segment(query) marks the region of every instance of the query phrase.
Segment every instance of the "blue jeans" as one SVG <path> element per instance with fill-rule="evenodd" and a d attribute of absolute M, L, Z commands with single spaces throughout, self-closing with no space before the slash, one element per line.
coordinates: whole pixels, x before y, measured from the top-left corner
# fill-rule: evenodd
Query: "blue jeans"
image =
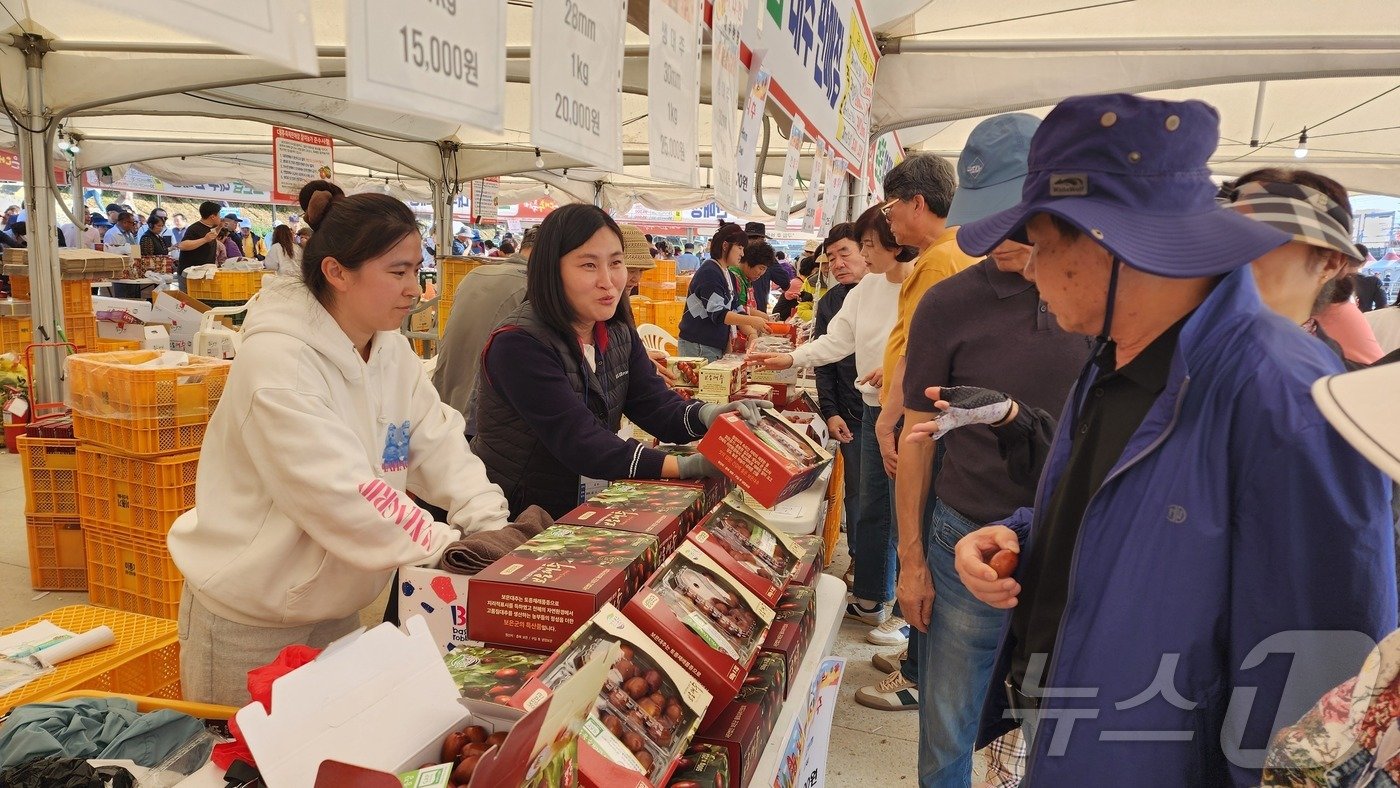
<path fill-rule="evenodd" d="M 897 529 L 895 524 L 893 480 L 886 474 L 877 439 L 875 427 L 881 408 L 866 405 L 859 437 L 861 449 L 861 511 L 853 542 L 848 532 L 848 543 L 853 545 L 854 582 L 853 595 L 869 601 L 887 601 L 894 598 L 897 569 Z M 908 658 L 901 663 L 901 672 L 909 681 L 917 683 L 920 666 L 918 655 L 921 634 L 911 627 L 908 645 Z"/>
<path fill-rule="evenodd" d="M 862 464 L 861 435 L 864 429 L 862 422 L 846 422 L 853 436 L 850 443 L 839 444 L 844 463 L 843 483 L 844 487 L 844 509 L 847 535 L 848 551 L 852 552 L 851 547 L 855 542 L 861 507 L 861 468 Z M 868 428 L 873 430 L 873 424 Z"/>
<path fill-rule="evenodd" d="M 684 357 L 701 357 L 711 362 L 716 361 L 725 354 L 722 349 L 712 347 L 680 339 L 678 343 L 679 354 Z"/>
<path fill-rule="evenodd" d="M 1003 627 L 1009 612 L 990 607 L 972 596 L 962 583 L 954 567 L 954 549 L 958 540 L 985 524 L 972 522 L 941 501 L 936 501 L 932 513 L 932 528 L 926 540 L 927 559 L 936 592 L 929 627 L 921 648 L 922 667 L 919 688 L 920 741 L 919 758 L 920 788 L 969 785 L 971 781 L 973 750 L 983 704 Z"/>
<path fill-rule="evenodd" d="M 876 435 L 875 423 L 881 408 L 866 405 L 862 422 L 864 427 L 858 435 L 860 458 L 859 494 L 861 507 L 854 538 L 848 533 L 854 568 L 853 596 L 869 601 L 883 602 L 893 599 L 895 594 L 897 533 L 894 524 L 893 499 L 893 482 L 886 473 Z"/>

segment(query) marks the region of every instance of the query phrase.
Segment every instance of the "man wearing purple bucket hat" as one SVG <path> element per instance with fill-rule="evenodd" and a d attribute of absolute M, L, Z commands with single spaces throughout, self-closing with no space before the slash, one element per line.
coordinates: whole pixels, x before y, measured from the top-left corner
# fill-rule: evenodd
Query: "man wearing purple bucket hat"
<path fill-rule="evenodd" d="M 1218 207 L 1206 164 L 1218 141 L 1218 114 L 1204 102 L 1161 102 L 1122 94 L 1068 98 L 1047 115 L 1032 141 L 1020 204 L 962 228 L 957 240 L 966 252 L 981 255 L 1023 228 L 1035 251 L 1029 270 L 1062 328 L 1097 337 L 1095 352 L 1068 398 L 1033 507 L 965 536 L 956 546 L 956 569 L 968 591 L 987 604 L 1012 611 L 993 672 L 983 719 L 982 743 L 1021 722 L 1031 751 L 1026 784 L 1034 786 L 1183 786 L 1257 784 L 1270 731 L 1297 717 L 1298 681 L 1322 688 L 1364 658 L 1341 645 L 1382 637 L 1396 625 L 1394 552 L 1385 479 L 1329 427 L 1308 395 L 1313 380 L 1342 370 L 1337 358 L 1262 304 L 1247 263 L 1289 240 L 1286 234 Z M 1022 553 L 1013 577 L 1000 580 L 988 561 L 1001 549 Z M 1323 665 L 1303 659 L 1303 641 L 1329 645 Z"/>
<path fill-rule="evenodd" d="M 1013 478 L 1007 471 L 997 432 L 989 426 L 961 429 L 937 436 L 946 452 L 937 464 L 934 443 L 912 438 L 915 425 L 934 418 L 937 409 L 924 391 L 938 385 L 949 399 L 988 388 L 1005 393 L 1032 407 L 1059 412 L 1088 354 L 1087 338 L 1061 330 L 1024 273 L 1031 248 L 1008 238 L 984 260 L 934 285 L 920 300 L 909 328 L 910 347 L 903 386 L 904 430 L 899 450 L 901 471 L 896 480 L 896 505 L 901 538 L 899 601 L 905 619 L 925 635 L 919 648 L 920 741 L 919 778 L 921 788 L 965 787 L 971 781 L 974 741 L 988 680 L 1007 612 L 987 606 L 966 592 L 955 571 L 953 548 L 962 536 L 1034 502 L 1035 480 Z M 964 225 L 1019 203 L 1030 143 L 1040 120 L 1023 112 L 988 117 L 972 131 L 958 161 L 959 184 L 949 211 L 949 222 Z M 1013 421 L 1009 400 L 998 420 Z"/>

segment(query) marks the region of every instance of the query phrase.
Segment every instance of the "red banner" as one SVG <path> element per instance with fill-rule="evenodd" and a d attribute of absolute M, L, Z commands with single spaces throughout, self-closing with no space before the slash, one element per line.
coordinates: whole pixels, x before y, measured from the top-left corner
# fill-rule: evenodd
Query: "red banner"
<path fill-rule="evenodd" d="M 22 166 L 17 151 L 8 149 L 0 149 L 0 181 L 15 182 L 21 182 L 23 178 Z M 67 185 L 67 172 L 63 169 L 55 166 L 54 171 L 56 182 L 60 185 Z"/>

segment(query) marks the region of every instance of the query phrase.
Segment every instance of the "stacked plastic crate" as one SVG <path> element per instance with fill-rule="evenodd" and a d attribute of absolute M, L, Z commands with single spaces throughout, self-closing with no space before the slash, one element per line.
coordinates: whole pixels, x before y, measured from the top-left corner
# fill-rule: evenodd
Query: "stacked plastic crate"
<path fill-rule="evenodd" d="M 92 604 L 166 618 L 176 618 L 183 580 L 171 559 L 164 539 L 176 517 L 194 506 L 198 454 L 209 420 L 224 389 L 230 365 L 228 361 L 191 356 L 187 364 L 165 367 L 141 367 L 161 355 L 155 350 L 73 355 L 68 362 L 70 397 L 76 438 L 78 509 L 86 548 L 87 586 Z"/>
<path fill-rule="evenodd" d="M 466 276 L 473 270 L 483 264 L 483 258 L 460 256 L 447 256 L 439 260 L 440 275 L 438 292 L 439 298 L 437 313 L 438 336 L 443 336 L 458 287 Z"/>
<path fill-rule="evenodd" d="M 655 260 L 655 267 L 643 273 L 639 291 L 640 295 L 651 300 L 649 320 L 644 322 L 650 322 L 665 330 L 673 336 L 678 335 L 680 318 L 682 313 L 683 293 L 678 294 L 676 265 L 674 260 Z"/>
<path fill-rule="evenodd" d="M 74 438 L 71 419 L 57 418 L 30 425 L 26 435 L 18 438 L 26 500 L 25 517 L 32 587 L 37 590 L 60 591 L 81 591 L 87 589 L 84 544 L 79 517 L 77 487 L 77 442 Z"/>
<path fill-rule="evenodd" d="M 123 256 L 81 249 L 59 249 L 59 258 L 62 278 L 59 284 L 62 294 L 64 338 L 81 350 L 95 350 L 98 336 L 95 311 L 92 299 L 92 284 L 122 269 L 128 259 Z M 60 341 L 57 336 L 41 336 L 30 328 L 30 318 L 7 317 L 0 320 L 0 351 L 21 353 L 29 342 Z M 4 255 L 5 272 L 10 280 L 12 298 L 27 301 L 31 295 L 31 284 L 28 274 L 27 249 L 6 249 Z"/>

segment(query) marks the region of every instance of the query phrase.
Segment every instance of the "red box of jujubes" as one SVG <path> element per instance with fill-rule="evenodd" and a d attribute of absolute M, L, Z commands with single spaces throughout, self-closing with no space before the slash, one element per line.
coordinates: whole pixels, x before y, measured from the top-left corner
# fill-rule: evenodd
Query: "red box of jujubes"
<path fill-rule="evenodd" d="M 778 601 L 805 553 L 788 535 L 770 526 L 741 504 L 737 507 L 726 501 L 708 515 L 690 534 L 688 539 L 767 604 L 773 607 Z"/>
<path fill-rule="evenodd" d="M 472 577 L 467 595 L 469 638 L 489 644 L 532 650 L 555 650 L 606 603 L 620 605 L 630 598 L 652 573 L 660 556 L 657 541 L 653 536 L 581 526 L 554 525 Z"/>
<path fill-rule="evenodd" d="M 704 514 L 705 491 L 696 486 L 632 480 L 616 481 L 572 511 L 557 519 L 556 524 L 582 525 L 651 535 L 657 538 L 663 558 L 673 552 L 685 535 Z"/>
<path fill-rule="evenodd" d="M 827 451 L 776 412 L 763 411 L 757 427 L 751 427 L 736 413 L 720 414 L 697 447 L 715 466 L 763 506 L 771 508 L 811 486 L 832 458 Z"/>
<path fill-rule="evenodd" d="M 783 660 L 775 655 L 764 653 L 756 662 L 739 695 L 718 714 L 714 721 L 703 727 L 695 739 L 696 743 L 724 747 L 728 756 L 729 788 L 740 788 L 748 784 L 765 747 L 773 731 L 781 709 L 787 677 Z"/>
<path fill-rule="evenodd" d="M 789 587 L 777 605 L 774 621 L 762 646 L 762 652 L 776 654 L 784 660 L 787 668 L 787 677 L 790 682 L 796 675 L 813 637 L 815 626 L 815 591 L 810 587 L 794 585 Z M 784 697 L 791 690 L 790 686 L 784 686 Z"/>
<path fill-rule="evenodd" d="M 695 546 L 685 542 L 655 574 L 645 587 L 625 606 L 622 612 L 706 687 L 713 697 L 706 723 L 738 692 L 760 649 L 774 616 L 773 610 Z"/>
<path fill-rule="evenodd" d="M 790 585 L 810 586 L 826 566 L 825 549 L 825 542 L 819 534 L 791 536 L 793 543 L 803 549 L 804 553 L 793 574 Z"/>
<path fill-rule="evenodd" d="M 510 703 L 528 710 L 538 705 L 598 654 L 607 654 L 612 663 L 592 713 L 580 732 L 582 782 L 615 788 L 645 788 L 664 785 L 697 729 L 710 701 L 709 692 L 614 607 L 606 606 L 579 630 L 537 671 Z"/>

